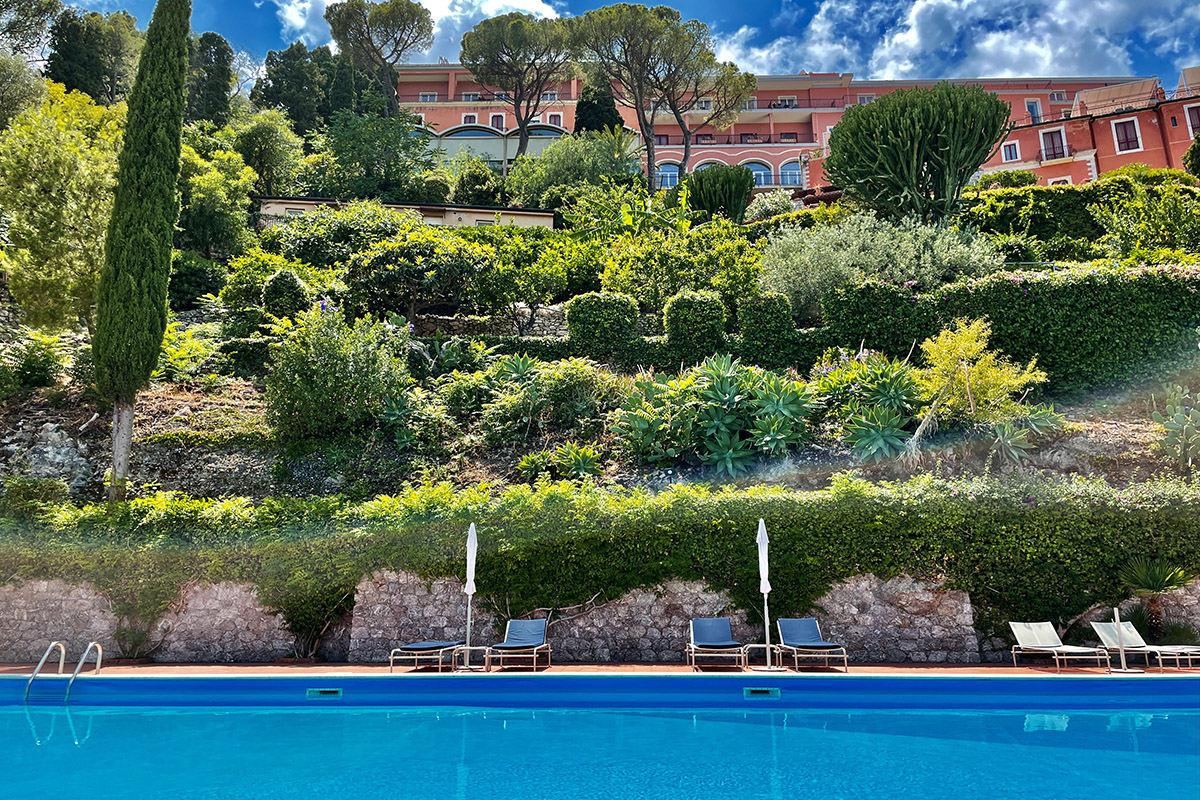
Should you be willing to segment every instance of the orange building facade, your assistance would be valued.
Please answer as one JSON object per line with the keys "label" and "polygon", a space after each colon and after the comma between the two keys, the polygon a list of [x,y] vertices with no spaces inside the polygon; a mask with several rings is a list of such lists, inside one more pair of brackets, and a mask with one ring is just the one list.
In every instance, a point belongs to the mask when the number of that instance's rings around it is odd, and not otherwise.
{"label": "orange building facade", "polygon": [[[1042,176],[1044,182],[1082,182],[1125,163],[1143,162],[1155,166],[1179,166],[1179,159],[1200,126],[1200,75],[1195,67],[1184,72],[1177,88],[1167,93],[1154,78],[1124,77],[1025,78],[956,80],[952,83],[982,86],[1010,104],[1014,130],[982,172],[1029,168]],[[752,170],[759,188],[815,188],[827,182],[822,170],[829,134],[847,108],[903,88],[934,85],[936,81],[862,81],[847,73],[802,73],[797,75],[759,76],[757,90],[731,127],[722,130],[702,129],[694,135],[689,171],[711,164],[745,165]],[[422,119],[436,144],[451,154],[466,149],[498,165],[511,164],[518,144],[512,110],[457,64],[401,66],[398,92],[402,105]],[[540,114],[531,127],[530,154],[536,155],[549,141],[572,130],[583,80],[577,77],[547,91]],[[659,186],[673,186],[679,181],[684,136],[672,116],[664,114],[656,118],[656,178]],[[637,130],[633,110],[617,104],[627,126]]]}

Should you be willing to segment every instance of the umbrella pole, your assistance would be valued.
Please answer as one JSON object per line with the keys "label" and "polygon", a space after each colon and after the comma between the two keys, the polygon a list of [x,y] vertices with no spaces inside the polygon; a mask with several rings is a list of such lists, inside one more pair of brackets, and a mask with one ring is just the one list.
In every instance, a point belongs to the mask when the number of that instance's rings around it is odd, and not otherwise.
{"label": "umbrella pole", "polygon": [[769,668],[772,664],[771,642],[770,635],[770,622],[768,606],[768,595],[764,592],[764,621],[766,653],[766,663]]}
{"label": "umbrella pole", "polygon": [[464,652],[464,666],[469,667],[471,652],[470,648],[471,644],[472,612],[472,607],[473,595],[468,595],[467,619],[466,626],[466,635],[465,640],[467,649]]}

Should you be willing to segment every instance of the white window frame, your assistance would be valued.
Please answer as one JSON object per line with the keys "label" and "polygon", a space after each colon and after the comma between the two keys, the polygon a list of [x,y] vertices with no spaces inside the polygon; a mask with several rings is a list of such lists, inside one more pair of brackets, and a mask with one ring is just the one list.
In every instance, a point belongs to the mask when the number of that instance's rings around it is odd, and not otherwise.
{"label": "white window frame", "polygon": [[712,108],[712,98],[702,98],[697,101],[696,106],[696,110],[706,111]]}
{"label": "white window frame", "polygon": [[[1031,118],[1031,122],[1035,124],[1042,122],[1044,117],[1040,98],[1024,98],[1024,107],[1027,115]],[[1037,109],[1036,115],[1030,112],[1029,107],[1031,103],[1035,104]]]}
{"label": "white window frame", "polygon": [[753,97],[744,101],[742,108],[742,111],[757,110],[757,97]]}
{"label": "white window frame", "polygon": [[1040,154],[1044,154],[1046,149],[1045,146],[1044,135],[1058,131],[1061,135],[1063,150],[1063,154],[1062,158],[1068,158],[1070,155],[1070,149],[1067,142],[1065,126],[1056,126],[1058,127],[1044,129],[1038,132],[1039,139],[1038,141]]}
{"label": "white window frame", "polygon": [[541,102],[557,102],[559,99],[559,94],[557,90],[551,90],[545,91],[541,94]]}
{"label": "white window frame", "polygon": [[420,121],[421,125],[425,125],[426,121],[424,112],[412,114]]}
{"label": "white window frame", "polygon": [[[1125,155],[1144,151],[1144,141],[1140,129],[1140,124],[1137,116],[1111,120],[1110,124],[1114,145],[1114,150],[1117,155]],[[1137,149],[1121,150],[1118,143],[1118,139],[1116,133],[1116,125],[1130,121],[1134,122],[1138,145]]]}
{"label": "white window frame", "polygon": [[461,124],[466,125],[474,125],[478,124],[478,116],[474,113],[465,113],[461,115]]}
{"label": "white window frame", "polygon": [[[1020,141],[1018,140],[1011,140],[1003,142],[1001,149],[1002,163],[1008,163],[1018,162],[1021,160]],[[1011,145],[1016,148],[1016,154],[1014,158],[1010,159],[1005,156],[1005,149]]]}
{"label": "white window frame", "polygon": [[482,97],[481,92],[462,92],[461,95],[462,102],[481,102]]}
{"label": "white window frame", "polygon": [[300,216],[306,213],[305,209],[299,208],[285,208],[285,216]]}
{"label": "white window frame", "polygon": [[1049,93],[1049,99],[1051,103],[1060,102],[1068,102],[1067,94],[1065,90],[1054,90]]}
{"label": "white window frame", "polygon": [[1048,179],[1047,186],[1066,185],[1072,185],[1073,183],[1071,176],[1062,176]]}
{"label": "white window frame", "polygon": [[1189,112],[1190,109],[1200,109],[1200,103],[1186,104],[1182,108],[1183,115],[1185,120],[1185,126],[1187,127],[1189,134],[1189,138],[1194,140],[1200,133],[1200,127],[1196,128],[1192,128],[1191,119]]}
{"label": "white window frame", "polygon": [[783,105],[780,106],[783,108],[793,108],[797,107],[797,96],[779,96],[776,101]]}
{"label": "white window frame", "polygon": [[864,93],[856,95],[856,104],[860,105],[864,105],[877,99],[877,94],[870,94]]}
{"label": "white window frame", "polygon": [[552,113],[548,115],[548,124],[557,126],[558,127],[563,127],[562,122],[562,113]]}
{"label": "white window frame", "polygon": [[[494,113],[489,116],[489,126],[497,130],[505,131],[506,115],[498,113]],[[500,118],[500,124],[498,127],[495,123],[497,117]]]}
{"label": "white window frame", "polygon": [[530,118],[529,124],[542,124],[542,114],[537,114]]}
{"label": "white window frame", "polygon": [[418,92],[418,102],[425,103],[434,103],[438,102],[439,93],[435,91],[429,92]]}

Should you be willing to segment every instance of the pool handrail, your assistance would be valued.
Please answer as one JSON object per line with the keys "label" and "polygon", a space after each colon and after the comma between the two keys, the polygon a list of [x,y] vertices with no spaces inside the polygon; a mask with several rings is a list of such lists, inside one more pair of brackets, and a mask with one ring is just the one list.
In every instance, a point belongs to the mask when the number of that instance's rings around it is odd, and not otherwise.
{"label": "pool handrail", "polygon": [[32,684],[52,652],[57,647],[60,653],[59,660],[59,669],[58,674],[62,674],[65,668],[65,659],[66,655],[65,646],[59,641],[52,641],[48,646],[29,678],[26,684],[24,692],[23,701],[27,701]]}

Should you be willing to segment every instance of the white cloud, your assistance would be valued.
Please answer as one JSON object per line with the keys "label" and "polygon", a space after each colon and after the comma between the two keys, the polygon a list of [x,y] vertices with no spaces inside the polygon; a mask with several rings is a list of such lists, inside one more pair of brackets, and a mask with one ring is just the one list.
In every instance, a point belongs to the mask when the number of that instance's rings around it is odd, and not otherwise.
{"label": "white cloud", "polygon": [[[864,78],[891,79],[987,76],[1131,74],[1135,47],[1140,45],[1180,67],[1200,63],[1200,6],[1193,0],[1050,0],[903,0],[894,3],[877,0],[820,0],[812,17],[795,31],[773,39],[764,38],[756,28],[746,27],[719,37],[720,55],[758,73],[808,71],[851,71]],[[777,20],[800,20],[793,0],[783,0]],[[1175,76],[1163,75],[1169,83]]]}
{"label": "white cloud", "polygon": [[[558,17],[558,10],[548,0],[425,0],[421,4],[429,10],[434,22],[434,45],[428,52],[414,55],[413,61],[430,61],[442,56],[454,62],[458,59],[461,36],[482,19],[519,10],[540,17]],[[276,7],[283,41],[301,40],[311,47],[330,43],[329,29],[324,19],[325,9],[339,0],[270,0]]]}

